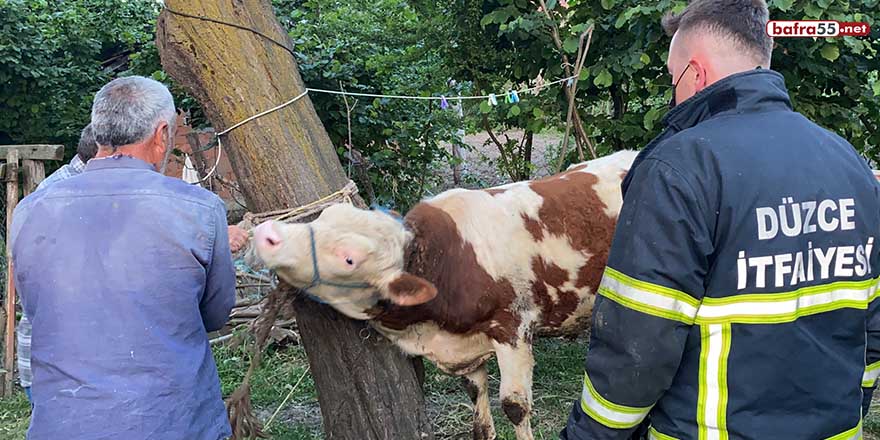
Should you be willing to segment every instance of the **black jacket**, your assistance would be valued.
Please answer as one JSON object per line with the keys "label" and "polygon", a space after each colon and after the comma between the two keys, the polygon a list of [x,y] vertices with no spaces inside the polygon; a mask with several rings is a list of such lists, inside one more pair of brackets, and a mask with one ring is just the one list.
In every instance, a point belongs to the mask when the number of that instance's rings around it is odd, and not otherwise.
{"label": "black jacket", "polygon": [[650,415],[650,439],[757,439],[792,440],[861,438],[862,384],[872,389],[880,359],[880,320],[875,319],[879,246],[874,246],[880,223],[880,192],[870,169],[849,143],[793,111],[781,74],[759,69],[726,77],[671,110],[664,119],[666,130],[642,151],[623,184],[624,201],[604,278],[596,299],[582,398],[575,403],[563,440],[626,439]]}

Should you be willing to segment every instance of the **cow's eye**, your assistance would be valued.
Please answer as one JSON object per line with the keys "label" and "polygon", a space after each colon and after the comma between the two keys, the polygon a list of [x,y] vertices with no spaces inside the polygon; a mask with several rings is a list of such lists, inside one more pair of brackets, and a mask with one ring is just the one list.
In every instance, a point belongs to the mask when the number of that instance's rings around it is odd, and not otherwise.
{"label": "cow's eye", "polygon": [[348,265],[353,265],[354,263],[354,262],[351,257],[346,257],[345,260]]}

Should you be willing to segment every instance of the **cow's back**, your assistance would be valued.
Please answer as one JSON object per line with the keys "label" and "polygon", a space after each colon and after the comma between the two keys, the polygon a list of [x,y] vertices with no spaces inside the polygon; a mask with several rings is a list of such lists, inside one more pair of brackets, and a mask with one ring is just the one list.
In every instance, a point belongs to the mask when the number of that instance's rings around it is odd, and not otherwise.
{"label": "cow's back", "polygon": [[620,182],[637,154],[626,151],[570,167],[566,172],[539,180],[516,183],[486,190],[451,190],[418,204],[407,216],[407,222],[416,232],[416,255],[420,248],[433,255],[421,257],[422,262],[409,269],[437,284],[440,297],[424,306],[440,326],[456,332],[486,331],[494,339],[517,339],[533,329],[545,334],[577,333],[588,322],[594,298],[608,254],[616,220],[621,204]]}

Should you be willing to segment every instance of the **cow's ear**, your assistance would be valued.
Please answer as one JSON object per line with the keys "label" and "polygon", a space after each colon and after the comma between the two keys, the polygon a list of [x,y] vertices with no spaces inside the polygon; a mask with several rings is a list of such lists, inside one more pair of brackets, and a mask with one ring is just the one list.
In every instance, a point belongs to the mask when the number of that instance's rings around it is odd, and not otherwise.
{"label": "cow's ear", "polygon": [[437,289],[432,283],[420,277],[404,272],[397,276],[383,289],[387,298],[396,304],[402,306],[412,306],[422,304],[431,300],[437,296]]}

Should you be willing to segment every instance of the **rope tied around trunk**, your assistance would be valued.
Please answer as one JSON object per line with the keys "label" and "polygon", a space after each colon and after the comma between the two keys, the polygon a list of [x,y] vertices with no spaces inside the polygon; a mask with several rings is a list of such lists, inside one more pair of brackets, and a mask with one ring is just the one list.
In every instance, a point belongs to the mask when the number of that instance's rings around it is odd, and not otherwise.
{"label": "rope tied around trunk", "polygon": [[358,194],[358,189],[354,181],[349,180],[343,188],[327,196],[307,204],[293,208],[257,213],[245,213],[242,221],[237,225],[246,231],[250,231],[258,225],[266,221],[272,220],[288,223],[293,223],[317,213],[321,212],[329,206],[340,203],[345,203],[352,204],[352,198]]}

